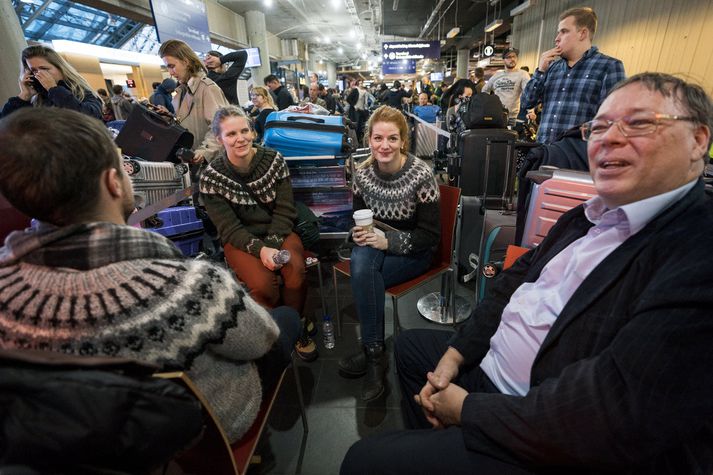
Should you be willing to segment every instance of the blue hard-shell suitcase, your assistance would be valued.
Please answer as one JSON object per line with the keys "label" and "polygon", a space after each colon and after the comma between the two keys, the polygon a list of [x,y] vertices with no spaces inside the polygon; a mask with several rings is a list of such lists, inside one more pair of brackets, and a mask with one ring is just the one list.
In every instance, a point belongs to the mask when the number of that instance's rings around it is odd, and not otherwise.
{"label": "blue hard-shell suitcase", "polygon": [[270,113],[266,120],[263,144],[278,151],[285,157],[306,156],[345,156],[350,154],[352,149],[345,120],[342,116],[331,116],[317,115],[284,111]]}

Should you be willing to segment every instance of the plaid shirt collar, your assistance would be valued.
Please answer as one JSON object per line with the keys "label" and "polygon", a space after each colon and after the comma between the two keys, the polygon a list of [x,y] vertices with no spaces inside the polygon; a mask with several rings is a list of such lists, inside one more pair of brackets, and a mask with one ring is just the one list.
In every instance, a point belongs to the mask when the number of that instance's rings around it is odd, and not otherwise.
{"label": "plaid shirt collar", "polygon": [[6,239],[4,247],[0,248],[0,268],[23,262],[37,265],[85,270],[96,268],[120,261],[145,258],[156,259],[166,258],[170,259],[183,258],[182,254],[170,240],[158,234],[125,225],[120,225],[104,222],[94,222],[58,227],[42,222],[36,227],[11,233]]}

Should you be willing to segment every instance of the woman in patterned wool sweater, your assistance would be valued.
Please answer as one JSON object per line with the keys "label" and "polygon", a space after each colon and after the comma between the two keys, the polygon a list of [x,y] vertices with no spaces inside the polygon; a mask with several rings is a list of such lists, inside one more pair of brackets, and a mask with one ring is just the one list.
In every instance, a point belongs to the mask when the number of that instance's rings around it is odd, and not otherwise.
{"label": "woman in patterned wool sweater", "polygon": [[[281,302],[303,314],[306,292],[304,250],[299,236],[293,232],[293,223],[297,217],[289,175],[289,171],[283,158],[278,152],[253,144],[255,133],[251,122],[243,110],[235,106],[219,108],[212,123],[212,130],[223,149],[204,171],[200,179],[200,192],[208,214],[216,226],[224,247],[226,260],[241,281],[245,283],[254,299],[268,308],[274,308]],[[305,332],[296,345],[297,356],[306,361],[313,361],[318,355],[315,345]],[[283,248],[292,254],[289,262],[282,264],[275,263],[274,256]],[[277,279],[276,270],[281,274],[284,284],[282,290]]]}
{"label": "woman in patterned wool sweater", "polygon": [[366,134],[372,154],[356,171],[353,182],[353,210],[371,209],[376,219],[395,229],[384,233],[367,232],[357,225],[352,230],[352,236],[356,245],[351,254],[351,286],[360,322],[363,351],[340,360],[339,365],[340,371],[348,376],[366,376],[362,385],[361,398],[366,401],[378,398],[384,390],[383,381],[386,369],[386,359],[384,353],[384,309],[385,289],[418,276],[428,269],[432,261],[432,254],[438,244],[440,236],[439,190],[430,167],[413,155],[408,155],[408,127],[402,112],[388,106],[382,106],[373,113],[367,125]]}

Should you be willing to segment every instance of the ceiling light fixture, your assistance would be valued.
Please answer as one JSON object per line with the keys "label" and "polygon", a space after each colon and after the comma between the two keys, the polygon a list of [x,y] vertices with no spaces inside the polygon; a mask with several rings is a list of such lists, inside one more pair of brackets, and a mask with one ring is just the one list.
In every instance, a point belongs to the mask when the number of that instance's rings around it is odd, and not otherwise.
{"label": "ceiling light fixture", "polygon": [[328,36],[324,36],[323,38],[323,42],[326,43],[330,43],[330,38]]}
{"label": "ceiling light fixture", "polygon": [[338,53],[341,54],[343,53],[343,49],[342,47],[338,47],[337,50]]}
{"label": "ceiling light fixture", "polygon": [[531,6],[531,4],[530,0],[525,0],[523,3],[514,8],[510,10],[510,16],[515,16],[521,14]]}
{"label": "ceiling light fixture", "polygon": [[449,39],[454,37],[457,36],[460,31],[460,28],[456,26],[457,27],[453,27],[446,35],[447,38]]}
{"label": "ceiling light fixture", "polygon": [[504,21],[501,19],[496,19],[490,23],[485,27],[484,32],[488,33],[492,32],[502,25],[503,25]]}
{"label": "ceiling light fixture", "polygon": [[362,45],[360,42],[357,42],[355,46],[356,46],[357,49],[361,49]]}
{"label": "ceiling light fixture", "polygon": [[269,8],[272,7],[272,0],[264,0],[264,5]]}
{"label": "ceiling light fixture", "polygon": [[392,9],[393,11],[397,11],[398,7],[399,0],[393,0],[393,4]]}
{"label": "ceiling light fixture", "polygon": [[332,2],[331,2],[334,9],[338,9],[341,3],[341,0],[332,0]]}

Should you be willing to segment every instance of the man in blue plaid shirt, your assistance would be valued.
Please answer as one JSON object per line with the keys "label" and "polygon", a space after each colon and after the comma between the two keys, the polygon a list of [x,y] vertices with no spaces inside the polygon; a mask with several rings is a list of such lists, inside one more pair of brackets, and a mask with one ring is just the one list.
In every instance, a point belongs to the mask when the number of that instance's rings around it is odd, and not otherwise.
{"label": "man in blue plaid shirt", "polygon": [[563,132],[593,118],[601,103],[615,84],[625,78],[623,63],[617,59],[601,54],[596,46],[592,46],[592,41],[597,25],[597,16],[591,8],[573,8],[561,13],[554,48],[543,53],[538,67],[522,94],[521,101],[523,109],[532,109],[541,101],[544,107],[536,140],[541,143],[550,143],[556,141]]}

